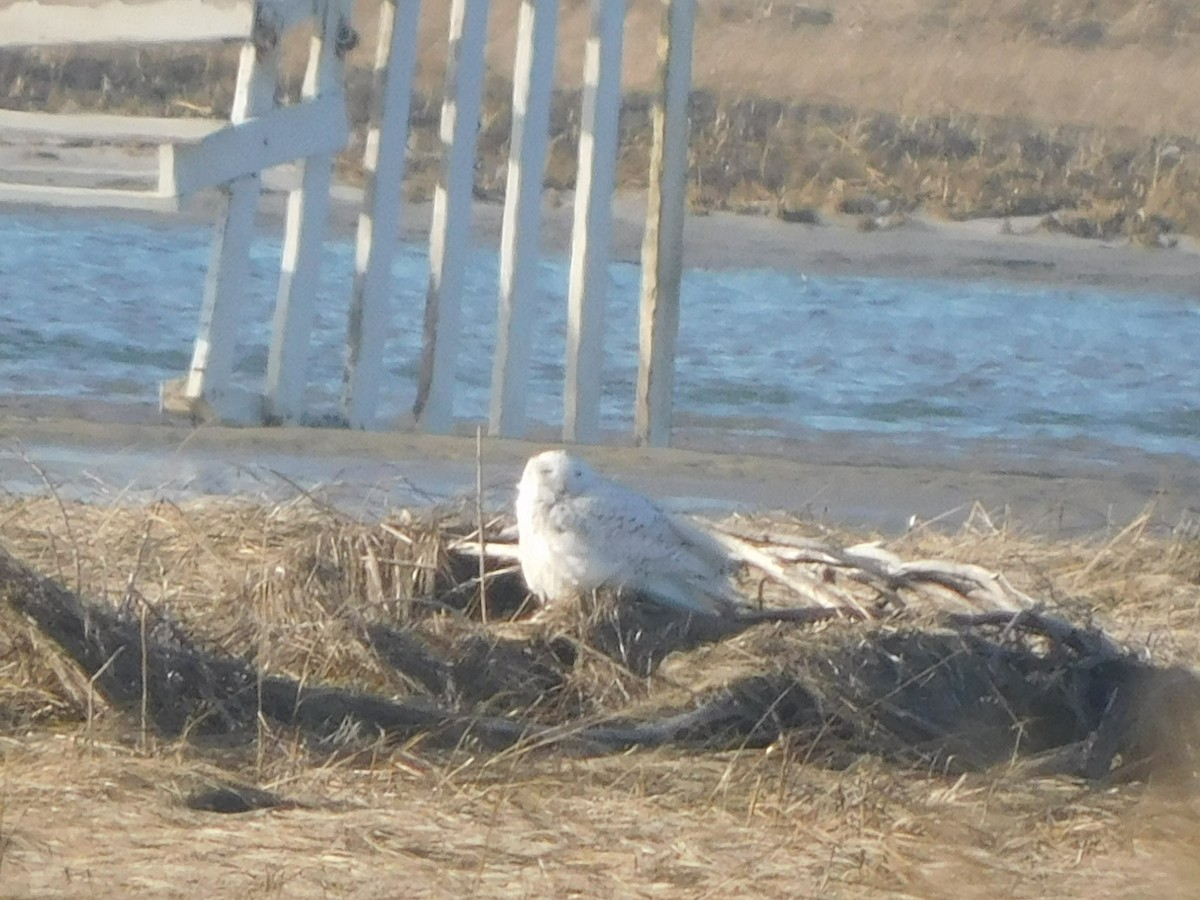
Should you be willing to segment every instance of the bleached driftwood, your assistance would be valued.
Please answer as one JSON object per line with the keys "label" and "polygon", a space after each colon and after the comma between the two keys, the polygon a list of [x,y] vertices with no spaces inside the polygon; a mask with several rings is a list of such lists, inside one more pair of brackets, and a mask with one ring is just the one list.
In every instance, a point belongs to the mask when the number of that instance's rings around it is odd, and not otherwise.
{"label": "bleached driftwood", "polygon": [[[928,558],[906,560],[876,541],[843,547],[831,541],[748,527],[738,522],[706,523],[689,520],[723,545],[735,561],[785,590],[789,596],[823,610],[834,610],[855,618],[872,619],[907,611],[947,612],[959,615],[1012,614],[1038,609],[1038,602],[1013,586],[1003,574],[975,564]],[[475,533],[449,543],[449,551],[476,557],[482,553],[487,560],[510,566],[518,560],[515,535],[509,530],[481,544]]]}

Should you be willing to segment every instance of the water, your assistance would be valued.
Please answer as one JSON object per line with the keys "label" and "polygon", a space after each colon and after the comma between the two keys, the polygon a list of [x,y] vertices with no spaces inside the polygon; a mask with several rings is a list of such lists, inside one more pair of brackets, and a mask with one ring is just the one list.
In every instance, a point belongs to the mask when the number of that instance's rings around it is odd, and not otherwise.
{"label": "water", "polygon": [[[776,271],[691,269],[684,276],[676,380],[677,421],[681,432],[769,442],[833,432],[901,444],[958,449],[980,442],[1001,442],[1018,455],[1043,453],[1051,445],[1086,445],[1098,457],[1109,447],[1200,457],[1200,374],[1194,349],[1200,336],[1200,309],[1193,299],[1077,288],[881,278],[807,277]],[[31,215],[0,218],[0,393],[143,404],[156,403],[159,381],[182,374],[189,363],[212,233],[202,227]],[[467,266],[456,416],[486,417],[496,314],[497,257],[493,250],[475,249]],[[424,245],[401,244],[394,266],[394,323],[385,346],[388,383],[380,403],[384,418],[401,415],[412,405],[428,264]],[[346,305],[353,255],[352,242],[341,238],[326,246],[315,335],[309,405],[315,420],[335,414],[342,370]],[[539,265],[530,408],[531,419],[550,425],[561,421],[567,260],[552,257]],[[631,428],[636,362],[638,268],[619,263],[612,267],[607,322],[603,427],[626,435]],[[261,388],[280,254],[279,240],[262,235],[254,244],[237,371],[247,387]]]}

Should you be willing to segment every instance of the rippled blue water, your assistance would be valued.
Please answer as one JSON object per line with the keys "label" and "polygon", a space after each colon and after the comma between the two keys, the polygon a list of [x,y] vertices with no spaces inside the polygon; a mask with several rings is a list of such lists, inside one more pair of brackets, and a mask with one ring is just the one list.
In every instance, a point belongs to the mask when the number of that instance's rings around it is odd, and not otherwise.
{"label": "rippled blue water", "polygon": [[[806,277],[774,271],[692,269],[684,277],[676,384],[679,419],[684,426],[774,439],[823,432],[868,433],[902,443],[941,441],[954,448],[982,438],[1036,446],[1039,442],[1081,439],[1152,452],[1175,452],[1200,458],[1200,368],[1196,366],[1200,311],[1195,299],[1072,288],[880,278]],[[20,216],[0,218],[0,392],[153,403],[160,380],[181,374],[189,363],[211,237],[208,228],[64,217]],[[467,270],[457,416],[486,416],[495,320],[497,261],[495,251],[477,249]],[[394,323],[386,349],[390,380],[382,414],[401,414],[412,402],[427,266],[424,246],[403,243],[394,266]],[[353,245],[340,239],[326,248],[309,405],[316,416],[336,411]],[[547,424],[561,421],[567,260],[556,258],[542,262],[538,279],[539,318],[530,405],[531,418]],[[632,420],[638,269],[627,264],[612,267],[603,420],[607,428],[627,431]],[[253,246],[253,275],[246,300],[239,370],[250,387],[261,385],[280,254],[279,241],[263,236]]]}

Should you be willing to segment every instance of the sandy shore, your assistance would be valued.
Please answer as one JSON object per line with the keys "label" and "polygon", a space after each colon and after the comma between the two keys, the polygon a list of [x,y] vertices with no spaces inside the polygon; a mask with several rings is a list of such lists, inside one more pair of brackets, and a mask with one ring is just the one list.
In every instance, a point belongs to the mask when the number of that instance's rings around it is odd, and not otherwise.
{"label": "sandy shore", "polygon": [[[779,455],[605,446],[579,450],[599,467],[683,510],[716,513],[750,509],[784,511],[827,523],[898,532],[915,520],[953,529],[968,519],[977,502],[998,525],[1054,536],[1102,532],[1125,525],[1152,503],[1154,522],[1166,529],[1200,517],[1200,473],[1189,459],[1132,455],[1102,462],[1063,458],[1014,462],[982,454],[934,456],[835,438],[816,438]],[[14,415],[11,410],[0,423],[0,485],[9,492],[45,491],[44,474],[67,495],[99,500],[177,498],[236,493],[287,499],[304,489],[357,516],[374,519],[394,506],[423,505],[472,495],[475,482],[475,442],[472,436],[443,437],[409,433],[363,433],[332,429],[185,427],[177,423],[137,424]],[[507,508],[524,459],[552,442],[484,439],[484,479],[489,509]]]}
{"label": "sandy shore", "polygon": [[[600,466],[682,506],[697,508],[755,507],[794,511],[836,522],[895,530],[915,518],[957,524],[977,501],[997,517],[1009,514],[1023,527],[1054,534],[1101,530],[1127,522],[1151,502],[1164,526],[1200,512],[1200,476],[1192,460],[1129,453],[1099,460],[1065,450],[1055,459],[1028,460],[1000,450],[955,453],[888,447],[883,441],[824,435],[764,453],[746,453],[734,445],[714,454],[690,448],[654,452],[628,447],[589,448],[587,454]],[[376,506],[460,494],[474,485],[474,439],[302,429],[191,429],[146,410],[126,411],[39,400],[0,399],[0,443],[14,449],[0,457],[0,481],[10,490],[37,490],[41,480],[21,452],[84,494],[110,495],[127,489],[179,495],[281,489],[285,478],[302,486],[335,485],[339,500],[373,515]],[[767,267],[809,274],[882,275],[918,278],[992,279],[1200,296],[1200,254],[1191,243],[1163,252],[1031,232],[1029,222],[944,223],[918,219],[891,231],[862,233],[845,221],[814,226],[785,224],[775,219],[715,214],[689,218],[686,235],[686,262],[697,267]],[[47,165],[72,183],[127,186],[140,183],[154,170],[152,152],[0,145],[0,178],[27,179]],[[496,504],[504,503],[524,457],[547,442],[486,441],[487,476]],[[640,199],[621,196],[614,205],[614,253],[617,260],[637,260],[642,228]],[[548,253],[567,253],[572,209],[560,198],[548,198],[542,241]],[[292,172],[271,172],[262,206],[264,225],[278,224]],[[479,203],[474,222],[477,241],[495,244],[500,234],[501,207]],[[335,193],[334,227],[345,234],[354,225],[358,191],[340,186]],[[404,211],[403,238],[420,241],[428,232],[429,206],[415,204]],[[201,195],[170,221],[212,221],[217,199]],[[63,211],[52,215],[112,215],[100,212]],[[118,215],[155,218],[155,214],[123,212]]]}

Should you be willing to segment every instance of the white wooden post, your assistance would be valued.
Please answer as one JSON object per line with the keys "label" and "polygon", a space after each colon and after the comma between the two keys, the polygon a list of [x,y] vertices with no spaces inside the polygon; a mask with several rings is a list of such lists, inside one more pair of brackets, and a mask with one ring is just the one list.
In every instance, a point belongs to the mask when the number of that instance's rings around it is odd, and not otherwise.
{"label": "white wooden post", "polygon": [[[322,153],[298,161],[302,183],[288,197],[280,277],[266,377],[266,417],[292,423],[302,415],[321,256],[329,210],[332,175],[332,154]],[[352,0],[319,0],[302,95],[305,101],[342,92],[342,68],[338,46],[339,28],[349,28]]]}
{"label": "white wooden post", "polygon": [[603,338],[609,263],[611,251],[611,199],[614,191],[619,135],[620,91],[625,0],[592,0],[591,30],[585,48],[581,131],[578,159],[568,296],[567,349],[564,392],[563,441],[594,444],[599,438],[599,413],[602,384]]}
{"label": "white wooden post", "polygon": [[530,374],[531,330],[540,234],[541,210],[551,100],[554,80],[558,0],[522,0],[519,14],[513,85],[512,125],[501,242],[497,342],[493,370],[489,434],[520,438],[525,430],[527,388]]}
{"label": "white wooden post", "polygon": [[667,446],[670,440],[675,348],[678,329],[688,145],[688,105],[691,82],[691,63],[695,0],[663,0],[663,22],[659,45],[659,95],[654,106],[653,135],[649,181],[647,219],[642,254],[642,283],[639,334],[639,368],[635,404],[635,439],[644,445]]}
{"label": "white wooden post", "polygon": [[449,433],[453,424],[453,394],[457,360],[463,275],[469,243],[476,143],[482,95],[488,0],[451,0],[450,35],[440,132],[443,151],[441,172],[434,197],[430,239],[430,276],[426,299],[423,349],[413,414],[432,433]]}
{"label": "white wooden post", "polygon": [[[229,421],[253,421],[261,419],[261,404],[234,388],[231,382],[238,329],[237,315],[242,305],[240,301],[249,277],[249,255],[261,185],[259,174],[240,177],[228,185],[225,213],[214,238],[194,352],[184,388],[184,398],[192,405],[203,399],[219,418]],[[277,79],[278,48],[275,42],[260,42],[262,49],[252,40],[243,44],[231,117],[234,124],[244,122],[273,109]]]}
{"label": "white wooden post", "polygon": [[389,313],[390,276],[401,210],[410,105],[421,0],[385,0],[380,4],[378,38],[369,125],[364,154],[364,205],[357,222],[355,272],[348,318],[347,351],[342,404],[350,428],[374,428],[383,367],[382,360]]}

